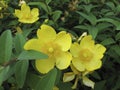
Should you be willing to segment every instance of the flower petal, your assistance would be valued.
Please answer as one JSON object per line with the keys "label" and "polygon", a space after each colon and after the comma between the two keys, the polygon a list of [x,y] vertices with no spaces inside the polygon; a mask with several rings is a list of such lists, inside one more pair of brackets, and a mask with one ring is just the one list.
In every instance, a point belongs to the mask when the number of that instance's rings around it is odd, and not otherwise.
{"label": "flower petal", "polygon": [[44,44],[38,39],[32,39],[28,41],[27,41],[24,46],[24,49],[27,50],[32,50],[41,51],[41,46]]}
{"label": "flower petal", "polygon": [[86,48],[93,49],[94,47],[94,40],[92,40],[92,36],[90,35],[83,37],[80,43],[80,46],[84,48],[85,47]]}
{"label": "flower petal", "polygon": [[44,74],[49,72],[50,70],[54,68],[54,62],[55,64],[54,60],[49,58],[49,59],[40,60],[36,60],[35,63],[35,65],[37,69],[39,72]]}
{"label": "flower petal", "polygon": [[100,60],[92,60],[91,62],[85,63],[86,70],[89,71],[93,71],[100,68],[102,65],[102,61]]}
{"label": "flower petal", "polygon": [[80,74],[80,72],[72,65],[74,64],[70,64],[71,70],[72,70],[74,74]]}
{"label": "flower petal", "polygon": [[71,45],[70,52],[72,53],[73,57],[78,57],[79,55],[80,49],[81,49],[79,44],[75,42],[75,43]]}
{"label": "flower petal", "polygon": [[66,34],[66,32],[65,31],[61,31],[61,32],[57,34],[57,36],[55,40],[56,43],[60,45],[63,51],[66,51],[70,49],[71,43],[71,38],[70,34]]}
{"label": "flower petal", "polygon": [[22,13],[25,14],[30,14],[30,7],[28,5],[24,4],[22,4],[21,9]]}
{"label": "flower petal", "polygon": [[37,34],[38,38],[44,42],[48,42],[53,41],[56,37],[56,33],[54,29],[50,26],[43,24],[42,26],[41,24],[41,29],[38,29]]}
{"label": "flower petal", "polygon": [[72,57],[72,56],[69,52],[65,52],[64,54],[64,52],[58,57],[56,57],[56,67],[62,70],[62,69],[66,69],[70,64]]}
{"label": "flower petal", "polygon": [[102,58],[104,53],[106,50],[106,48],[100,44],[96,44],[95,47],[95,55],[96,59],[101,59]]}
{"label": "flower petal", "polygon": [[84,71],[85,70],[85,66],[84,65],[79,59],[80,58],[73,58],[72,61],[73,66],[79,71]]}
{"label": "flower petal", "polygon": [[36,18],[32,17],[31,18],[27,19],[29,18],[19,18],[19,22],[26,23],[32,23],[36,22],[39,18],[40,17],[34,17]]}
{"label": "flower petal", "polygon": [[15,16],[21,18],[22,16],[21,11],[17,9],[15,9]]}
{"label": "flower petal", "polygon": [[32,16],[34,17],[38,17],[39,15],[39,9],[37,8],[33,8],[31,11]]}

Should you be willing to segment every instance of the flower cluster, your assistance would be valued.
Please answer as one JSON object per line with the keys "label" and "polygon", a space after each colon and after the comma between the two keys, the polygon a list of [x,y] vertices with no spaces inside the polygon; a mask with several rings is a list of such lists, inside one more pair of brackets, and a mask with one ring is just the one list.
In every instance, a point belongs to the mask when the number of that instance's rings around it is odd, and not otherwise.
{"label": "flower cluster", "polygon": [[[72,39],[70,34],[65,31],[62,31],[58,33],[57,34],[55,29],[48,25],[43,24],[40,27],[37,31],[37,38],[31,39],[26,42],[24,46],[24,49],[27,50],[33,50],[41,52],[47,55],[48,55],[48,57],[47,59],[35,60],[35,66],[38,71],[43,74],[45,74],[47,73],[55,67],[56,67],[60,70],[62,70],[66,69],[70,66],[72,71],[70,72],[64,73],[63,80],[64,82],[68,82],[74,79],[75,79],[75,83],[72,88],[76,88],[78,80],[81,78],[83,81],[84,85],[94,88],[94,82],[89,79],[86,75],[93,71],[98,69],[102,66],[102,62],[101,60],[103,57],[104,52],[105,54],[106,49],[103,45],[99,44],[95,44],[95,41],[93,40],[91,35],[82,35],[79,40],[72,43]],[[24,3],[21,7],[21,10],[16,9],[15,12],[16,17],[20,18],[19,19],[18,21],[24,23],[32,23],[36,22],[39,18],[39,10],[36,8],[32,8],[34,9],[30,10],[30,7]]]}
{"label": "flower cluster", "polygon": [[[95,84],[84,75],[88,74],[88,73],[100,68],[102,64],[102,62],[101,60],[106,49],[105,47],[100,44],[95,44],[94,40],[93,40],[91,35],[85,36],[81,39],[80,43],[76,42],[72,43],[72,39],[69,33],[67,33],[64,31],[62,31],[57,34],[56,35],[56,31],[50,26],[44,24],[42,25],[41,25],[40,29],[37,30],[37,37],[36,39],[32,39],[28,41],[27,42],[24,46],[24,49],[27,50],[34,50],[39,51],[48,55],[50,57],[47,59],[37,60],[35,61],[35,65],[37,69],[39,72],[44,74],[47,73],[56,66],[59,70],[67,69],[70,65],[73,72],[69,72],[64,74],[63,81],[65,82],[73,80],[75,77],[75,75],[79,76],[77,78],[78,78],[82,75],[83,82],[84,82],[86,86],[86,82],[87,84],[87,86],[93,87],[94,85]],[[74,88],[77,86],[75,85],[73,88]],[[69,51],[70,49],[70,53]],[[76,80],[77,83],[77,79]],[[89,85],[88,83],[89,81]]]}

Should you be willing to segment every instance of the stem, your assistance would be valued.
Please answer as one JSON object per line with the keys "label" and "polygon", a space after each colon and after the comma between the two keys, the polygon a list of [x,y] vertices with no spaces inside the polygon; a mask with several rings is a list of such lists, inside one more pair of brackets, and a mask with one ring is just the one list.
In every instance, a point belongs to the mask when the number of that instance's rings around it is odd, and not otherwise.
{"label": "stem", "polygon": [[11,60],[10,61],[3,64],[0,66],[6,67],[11,64],[12,64],[17,61],[16,57],[15,59]]}

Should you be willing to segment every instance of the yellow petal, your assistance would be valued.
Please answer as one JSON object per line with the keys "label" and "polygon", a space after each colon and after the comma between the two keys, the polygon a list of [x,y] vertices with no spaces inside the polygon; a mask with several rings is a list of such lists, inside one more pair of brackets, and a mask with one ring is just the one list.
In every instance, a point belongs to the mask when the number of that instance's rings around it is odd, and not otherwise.
{"label": "yellow petal", "polygon": [[73,57],[78,57],[79,55],[80,49],[81,49],[79,44],[75,42],[75,43],[71,45],[70,52],[72,53]]}
{"label": "yellow petal", "polygon": [[38,17],[39,15],[39,9],[37,8],[33,8],[31,11],[32,16],[34,17]]}
{"label": "yellow petal", "polygon": [[70,64],[71,69],[74,73],[75,74],[80,74],[80,72],[72,65],[74,64]]}
{"label": "yellow petal", "polygon": [[95,47],[95,55],[96,59],[101,59],[102,58],[104,53],[106,50],[106,49],[103,45],[99,44],[96,44]]}
{"label": "yellow petal", "polygon": [[92,60],[91,62],[85,63],[86,70],[88,71],[92,71],[98,69],[102,66],[102,61],[100,60]]}
{"label": "yellow petal", "polygon": [[83,84],[87,86],[92,88],[93,90],[94,88],[95,83],[88,78],[84,76],[82,79],[83,79]]}
{"label": "yellow petal", "polygon": [[84,65],[79,59],[80,58],[73,58],[72,61],[73,66],[79,71],[84,71],[85,70],[85,66]]}
{"label": "yellow petal", "polygon": [[63,80],[63,82],[68,82],[72,81],[75,77],[75,74],[72,72],[67,72],[69,73],[64,73]]}
{"label": "yellow petal", "polygon": [[41,29],[38,29],[37,34],[38,38],[42,41],[44,42],[48,42],[53,41],[56,37],[56,33],[54,29],[50,26],[43,24],[42,26],[41,24]]}
{"label": "yellow petal", "polygon": [[32,23],[36,22],[39,18],[37,17],[33,18],[35,17],[30,17],[26,18],[19,18],[19,22],[26,23]]}
{"label": "yellow petal", "polygon": [[84,47],[87,48],[93,49],[94,47],[94,40],[92,40],[92,36],[90,35],[83,37],[80,43],[80,46],[84,48]]}
{"label": "yellow petal", "polygon": [[22,16],[21,11],[17,9],[15,9],[15,16],[19,17],[20,19]]}
{"label": "yellow petal", "polygon": [[59,34],[58,32],[55,42],[60,45],[63,51],[66,51],[70,49],[71,43],[71,38],[70,34],[66,34],[66,32],[65,31],[61,31]]}
{"label": "yellow petal", "polygon": [[36,68],[39,72],[44,74],[49,72],[50,70],[54,68],[54,62],[55,64],[54,60],[50,59],[45,59],[43,60],[36,60],[35,63]]}
{"label": "yellow petal", "polygon": [[72,57],[72,56],[69,52],[65,52],[64,54],[64,52],[58,57],[56,57],[56,64],[57,68],[62,69],[60,70],[65,69],[68,67],[69,67]]}
{"label": "yellow petal", "polygon": [[44,44],[38,39],[32,39],[28,41],[27,41],[24,46],[24,49],[27,50],[32,50],[41,51],[41,46]]}
{"label": "yellow petal", "polygon": [[22,4],[21,9],[22,13],[25,14],[30,14],[30,7],[28,5],[24,4]]}

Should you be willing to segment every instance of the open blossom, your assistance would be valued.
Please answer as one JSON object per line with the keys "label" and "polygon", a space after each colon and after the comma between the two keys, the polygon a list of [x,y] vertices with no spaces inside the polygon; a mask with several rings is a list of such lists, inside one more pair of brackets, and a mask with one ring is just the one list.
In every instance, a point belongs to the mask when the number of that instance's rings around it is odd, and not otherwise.
{"label": "open blossom", "polygon": [[24,4],[21,5],[21,10],[17,9],[15,9],[15,13],[14,13],[16,17],[20,18],[18,20],[18,21],[24,23],[32,23],[36,22],[39,18],[38,15],[39,17],[39,9],[38,8],[34,8],[31,10],[30,11],[30,7],[24,3]]}
{"label": "open blossom", "polygon": [[79,71],[81,72],[86,71],[93,71],[101,67],[102,63],[101,59],[103,58],[103,55],[106,50],[106,49],[103,45],[99,44],[95,44],[94,40],[92,40],[92,36],[90,35],[83,37],[80,43],[78,43],[76,42],[71,45],[71,47],[70,52],[71,52],[73,56],[72,63],[75,68]]}
{"label": "open blossom", "polygon": [[37,60],[35,61],[35,65],[38,71],[42,73],[46,73],[48,72],[56,66],[58,69],[63,70],[61,69],[66,69],[70,64],[72,57],[72,55],[67,51],[70,49],[71,43],[71,36],[67,33],[64,31],[62,31],[57,34],[56,34],[55,30],[51,27],[47,25],[45,25],[43,24],[37,32],[37,37],[39,38],[35,39],[32,39],[27,42],[24,47],[25,50],[34,50],[42,52],[48,55],[50,57],[47,59]]}

